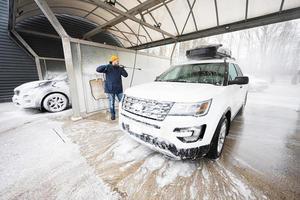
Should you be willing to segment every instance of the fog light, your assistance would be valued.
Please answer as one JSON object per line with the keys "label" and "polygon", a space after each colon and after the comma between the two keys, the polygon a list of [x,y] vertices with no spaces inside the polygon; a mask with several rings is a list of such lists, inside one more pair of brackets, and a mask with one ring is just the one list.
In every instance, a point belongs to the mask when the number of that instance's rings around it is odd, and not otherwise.
{"label": "fog light", "polygon": [[206,126],[207,125],[203,125],[198,127],[180,128],[176,128],[175,127],[174,132],[178,134],[177,138],[181,141],[185,143],[190,143],[198,141],[198,140],[203,138],[205,132]]}

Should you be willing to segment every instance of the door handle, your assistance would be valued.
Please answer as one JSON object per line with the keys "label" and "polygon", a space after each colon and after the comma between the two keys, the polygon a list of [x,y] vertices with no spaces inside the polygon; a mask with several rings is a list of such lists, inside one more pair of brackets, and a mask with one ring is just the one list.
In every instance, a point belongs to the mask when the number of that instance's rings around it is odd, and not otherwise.
{"label": "door handle", "polygon": [[243,88],[243,86],[240,86],[240,88]]}

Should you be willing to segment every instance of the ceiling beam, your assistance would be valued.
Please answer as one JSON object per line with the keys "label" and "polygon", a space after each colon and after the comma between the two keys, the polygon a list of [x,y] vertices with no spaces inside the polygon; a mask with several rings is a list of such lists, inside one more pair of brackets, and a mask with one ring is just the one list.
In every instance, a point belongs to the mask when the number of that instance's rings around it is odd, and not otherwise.
{"label": "ceiling beam", "polygon": [[247,20],[248,16],[248,10],[249,4],[249,0],[246,0],[245,14],[245,20]]}
{"label": "ceiling beam", "polygon": [[61,40],[61,37],[58,35],[46,33],[38,32],[40,31],[29,30],[21,28],[16,30],[16,31],[20,33],[24,33],[26,34],[38,36],[43,37],[55,39]]}
{"label": "ceiling beam", "polygon": [[172,21],[177,33],[177,35],[179,35],[179,31],[177,25],[173,16],[169,8],[165,2],[163,2],[164,5],[167,10],[167,13],[168,11],[170,18],[171,16]]}
{"label": "ceiling beam", "polygon": [[214,0],[215,10],[216,16],[217,26],[219,26],[219,18],[218,7],[217,0]]}
{"label": "ceiling beam", "polygon": [[283,9],[284,4],[284,0],[282,0],[281,3],[279,11],[281,12]]}
{"label": "ceiling beam", "polygon": [[79,96],[77,86],[76,80],[76,76],[73,63],[73,58],[70,39],[69,35],[67,33],[56,17],[55,15],[49,6],[46,0],[34,0],[43,13],[60,36],[62,40],[62,43],[64,55],[66,70],[67,71],[70,83],[70,89],[72,104],[73,118],[74,120],[79,119],[81,119],[80,108]]}
{"label": "ceiling beam", "polygon": [[192,6],[189,0],[187,0],[188,5],[190,10],[190,12],[192,16],[195,28],[196,31],[198,31],[198,29],[196,21],[194,14],[194,13],[193,9],[196,2],[196,0],[194,0],[194,3],[193,1]]}
{"label": "ceiling beam", "polygon": [[[121,32],[131,35],[136,35],[134,33],[125,31],[121,31],[113,28],[109,28],[106,30],[112,30],[113,31],[120,32],[121,34]],[[144,35],[139,34],[139,35],[137,36],[142,37],[146,39],[148,38]]]}
{"label": "ceiling beam", "polygon": [[277,23],[292,20],[300,18],[300,7],[291,9],[262,16],[245,20],[240,21],[224,25],[220,25],[220,26],[185,34],[177,36],[177,40],[170,38],[165,39],[144,44],[137,46],[131,47],[131,49],[139,50],[158,46],[165,45],[177,42],[180,42],[202,38],[225,33],[237,31],[246,29]]}
{"label": "ceiling beam", "polygon": [[[146,28],[143,26],[142,27],[144,31],[145,31],[147,35],[150,39],[152,42],[153,40]],[[127,12],[128,10],[126,7],[119,2],[115,2],[120,6]],[[142,14],[143,13],[140,13],[141,19],[145,22],[146,22]],[[143,3],[139,1],[141,0],[137,0],[139,4],[140,2],[140,4]],[[145,38],[147,42],[145,43],[148,43],[147,37],[145,37]]]}
{"label": "ceiling beam", "polygon": [[46,0],[34,0],[37,5],[53,27],[60,36],[62,38],[69,38],[69,36],[63,27],[55,16],[51,9],[47,3]]}
{"label": "ceiling beam", "polygon": [[[154,6],[154,7],[147,10],[143,13],[143,15],[150,14],[154,11],[162,7],[163,5],[164,7],[164,4],[160,4],[156,6]],[[175,0],[168,0],[164,2],[167,4],[168,4],[173,1]]]}
{"label": "ceiling beam", "polygon": [[127,11],[129,12],[124,12],[118,9],[99,0],[93,0],[92,2],[102,8],[113,12],[119,14],[119,16],[118,16],[104,24],[92,30],[85,34],[83,38],[85,39],[89,38],[105,29],[115,25],[126,20],[127,19],[131,19],[131,20],[141,24],[151,29],[164,34],[175,39],[177,37],[176,36],[160,29],[137,18],[136,19],[135,15],[156,5],[162,2],[167,1],[165,0],[148,0],[141,4],[129,10]]}
{"label": "ceiling beam", "polygon": [[[142,43],[137,35],[129,25],[124,21],[122,23],[126,26],[137,39],[140,44]],[[114,16],[117,17],[117,15],[113,12],[109,10],[106,10]],[[116,25],[115,27],[117,27]]]}
{"label": "ceiling beam", "polygon": [[[189,7],[190,10],[186,20],[182,29],[180,35],[182,35],[185,29],[189,19],[192,14],[193,17],[192,12],[193,14],[193,8],[195,4],[196,0],[194,0],[193,4],[190,6]],[[198,30],[196,24],[195,20],[194,19],[195,25],[195,30],[197,31]],[[189,6],[190,4],[189,0],[187,0],[188,4]]]}

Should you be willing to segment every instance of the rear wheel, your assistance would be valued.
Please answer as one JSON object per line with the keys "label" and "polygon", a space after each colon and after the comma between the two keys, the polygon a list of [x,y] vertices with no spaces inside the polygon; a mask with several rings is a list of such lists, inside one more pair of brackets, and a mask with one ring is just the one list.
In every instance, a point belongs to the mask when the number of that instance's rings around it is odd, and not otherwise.
{"label": "rear wheel", "polygon": [[206,157],[212,159],[217,159],[221,154],[223,150],[224,145],[226,136],[228,131],[229,126],[229,122],[226,116],[223,116],[220,121],[218,125],[214,135],[211,143],[209,152],[207,153]]}
{"label": "rear wheel", "polygon": [[53,93],[47,96],[46,96],[42,103],[43,104],[43,108],[49,112],[58,112],[62,111],[66,109],[68,104],[68,100],[66,96],[60,93]]}

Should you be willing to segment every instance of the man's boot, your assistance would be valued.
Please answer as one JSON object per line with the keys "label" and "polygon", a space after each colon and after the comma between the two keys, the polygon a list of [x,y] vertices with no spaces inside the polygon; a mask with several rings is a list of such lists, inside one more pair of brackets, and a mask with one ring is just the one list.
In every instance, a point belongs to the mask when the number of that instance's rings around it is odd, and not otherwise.
{"label": "man's boot", "polygon": [[115,115],[111,115],[111,120],[115,120],[115,118],[116,120]]}

